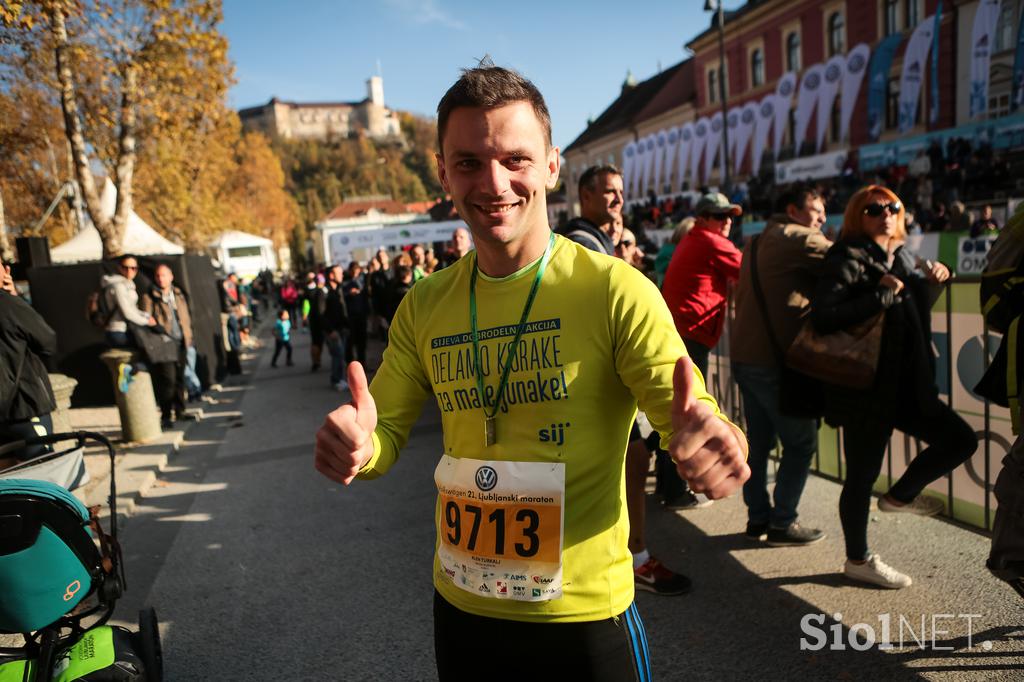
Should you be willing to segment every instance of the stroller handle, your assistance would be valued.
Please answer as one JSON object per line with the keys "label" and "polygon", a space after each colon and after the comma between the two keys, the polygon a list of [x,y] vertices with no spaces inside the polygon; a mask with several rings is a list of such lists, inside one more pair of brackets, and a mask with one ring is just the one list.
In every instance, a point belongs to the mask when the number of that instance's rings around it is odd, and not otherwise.
{"label": "stroller handle", "polygon": [[115,467],[116,461],[116,454],[112,443],[107,437],[100,433],[88,431],[75,431],[69,432],[39,436],[0,445],[0,456],[12,451],[16,451],[27,446],[36,445],[47,445],[68,440],[75,440],[80,448],[88,440],[97,441],[104,445],[108,452],[111,472],[110,479],[110,494],[108,502],[110,510],[111,535],[116,541],[117,537],[117,507]]}

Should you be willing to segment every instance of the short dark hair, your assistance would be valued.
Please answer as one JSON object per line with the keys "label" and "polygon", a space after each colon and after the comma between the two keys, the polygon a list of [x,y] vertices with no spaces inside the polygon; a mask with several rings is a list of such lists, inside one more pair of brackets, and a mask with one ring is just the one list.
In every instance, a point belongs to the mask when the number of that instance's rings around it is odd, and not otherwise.
{"label": "short dark hair", "polygon": [[549,112],[542,95],[534,84],[514,70],[495,66],[489,57],[483,57],[477,67],[463,70],[462,75],[448,90],[439,102],[437,109],[438,152],[443,153],[443,139],[448,120],[453,110],[460,107],[470,107],[493,108],[523,101],[528,102],[532,107],[543,129],[547,148],[551,148],[551,121]]}
{"label": "short dark hair", "polygon": [[612,164],[590,166],[581,175],[578,181],[578,194],[582,194],[584,188],[591,190],[595,189],[598,176],[605,174],[610,174],[622,177],[622,172]]}
{"label": "short dark hair", "polygon": [[138,261],[137,257],[133,254],[127,253],[116,257],[115,259],[119,266],[123,266],[127,259],[132,259]]}
{"label": "short dark hair", "polygon": [[785,213],[791,204],[801,209],[806,206],[807,202],[816,199],[824,199],[821,195],[815,188],[805,185],[800,185],[785,192],[780,196],[776,205],[776,211],[780,213]]}

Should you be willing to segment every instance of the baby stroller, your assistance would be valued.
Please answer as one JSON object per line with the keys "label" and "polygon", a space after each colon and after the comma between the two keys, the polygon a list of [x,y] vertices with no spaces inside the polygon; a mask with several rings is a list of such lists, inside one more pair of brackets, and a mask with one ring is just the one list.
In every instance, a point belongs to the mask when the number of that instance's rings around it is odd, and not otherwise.
{"label": "baby stroller", "polygon": [[[162,654],[155,612],[151,608],[140,611],[138,633],[107,624],[125,587],[122,559],[117,537],[116,485],[114,473],[115,450],[108,439],[97,433],[77,432],[39,437],[0,446],[0,455],[33,445],[75,440],[75,448],[43,455],[0,472],[0,634],[23,636],[24,646],[0,648],[0,682],[70,682],[74,680],[132,682],[157,682],[162,680]],[[86,441],[97,441],[106,446],[110,460],[109,533],[105,532],[98,517],[100,506],[87,508],[53,477],[67,476],[67,467],[55,466],[59,459],[81,457]]]}

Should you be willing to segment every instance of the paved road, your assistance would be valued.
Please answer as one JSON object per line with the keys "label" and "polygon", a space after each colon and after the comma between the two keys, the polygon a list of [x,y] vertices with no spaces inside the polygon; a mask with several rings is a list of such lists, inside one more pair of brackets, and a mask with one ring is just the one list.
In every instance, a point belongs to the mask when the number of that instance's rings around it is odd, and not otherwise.
{"label": "paved road", "polygon": [[[323,373],[309,373],[305,336],[297,335],[296,367],[269,369],[269,351],[263,350],[248,375],[229,386],[225,403],[210,408],[211,416],[190,430],[186,444],[123,530],[130,593],[119,605],[118,616],[126,619],[143,604],[155,604],[162,619],[168,680],[434,680],[431,628],[432,472],[441,443],[437,413],[427,409],[399,463],[387,477],[341,489],[312,470],[313,436],[325,413],[339,401]],[[842,554],[836,509],[837,485],[812,477],[803,504],[805,522],[826,528],[830,539],[810,549],[768,549],[748,542],[739,534],[745,514],[736,497],[690,513],[667,513],[650,504],[649,544],[664,561],[695,578],[695,592],[675,599],[639,594],[638,603],[647,625],[656,679],[928,679],[945,680],[1020,679],[1024,662],[1023,604],[981,569],[987,539],[937,520],[881,516],[870,528],[875,548],[890,562],[913,575],[916,585],[898,593],[850,586],[837,573]],[[808,614],[842,614],[843,638],[849,626],[865,622],[879,631],[881,614],[891,614],[891,640],[898,646],[901,620],[906,649],[854,651],[801,651],[801,619]],[[496,646],[495,663],[515,651]],[[910,639],[909,626],[925,648]]]}

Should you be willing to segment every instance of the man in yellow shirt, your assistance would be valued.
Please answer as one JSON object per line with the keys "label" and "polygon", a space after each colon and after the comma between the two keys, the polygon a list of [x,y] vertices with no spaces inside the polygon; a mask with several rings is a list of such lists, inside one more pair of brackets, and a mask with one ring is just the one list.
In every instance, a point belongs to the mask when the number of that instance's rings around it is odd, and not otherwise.
{"label": "man in yellow shirt", "polygon": [[668,310],[653,284],[625,262],[593,252],[552,234],[546,216],[546,192],[557,183],[560,151],[551,145],[549,112],[539,91],[518,73],[485,63],[464,72],[438,106],[439,178],[473,233],[476,252],[413,287],[395,315],[385,356],[370,387],[358,362],[348,368],[353,401],[329,414],[317,435],[316,468],[328,477],[344,484],[384,474],[396,460],[425,401],[433,396],[442,413],[444,449],[436,469],[435,648],[440,679],[462,679],[493,667],[495,646],[513,642],[522,656],[502,656],[502,675],[572,675],[590,679],[650,679],[646,640],[635,605],[624,484],[624,459],[629,429],[639,404],[665,439],[663,443],[694,490],[719,499],[737,490],[749,475],[744,435],[722,415],[687,356]]}

